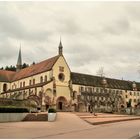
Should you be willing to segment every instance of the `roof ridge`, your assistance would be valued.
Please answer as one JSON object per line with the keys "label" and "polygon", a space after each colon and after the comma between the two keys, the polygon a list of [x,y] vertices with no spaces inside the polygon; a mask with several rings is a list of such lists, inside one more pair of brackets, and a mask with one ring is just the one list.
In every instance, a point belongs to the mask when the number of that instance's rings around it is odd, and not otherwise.
{"label": "roof ridge", "polygon": [[[59,56],[60,55],[56,55],[56,56],[49,58],[39,62],[34,64],[35,65],[31,65],[25,68],[20,70],[19,72],[21,72],[23,70],[27,69],[31,67],[35,67],[36,65],[40,65],[39,64],[49,60]],[[17,71],[16,73],[18,73]]]}
{"label": "roof ridge", "polygon": [[32,76],[43,72],[51,70],[51,69],[59,57],[61,55],[56,55],[56,56],[49,58],[40,62],[30,66],[26,68],[19,70],[21,71],[16,72],[12,79],[12,81],[14,81],[26,78],[30,76]]}
{"label": "roof ridge", "polygon": [[[71,72],[71,73],[84,75],[89,76],[97,77],[98,78],[102,78],[99,76],[88,74],[76,72]],[[127,82],[134,82],[129,80],[124,80],[113,78],[105,77],[106,79],[115,80]],[[140,82],[136,82],[136,83],[140,83]]]}

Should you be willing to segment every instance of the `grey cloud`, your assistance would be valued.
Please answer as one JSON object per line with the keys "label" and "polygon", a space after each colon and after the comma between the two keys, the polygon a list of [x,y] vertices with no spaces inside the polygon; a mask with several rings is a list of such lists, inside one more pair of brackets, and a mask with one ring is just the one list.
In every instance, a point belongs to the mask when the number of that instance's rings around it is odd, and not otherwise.
{"label": "grey cloud", "polygon": [[38,62],[52,56],[57,55],[59,41],[59,37],[62,36],[62,41],[64,48],[64,55],[69,64],[72,71],[82,72],[85,73],[96,74],[96,72],[100,66],[104,66],[106,75],[110,77],[119,78],[123,77],[131,80],[135,79],[140,81],[137,77],[137,68],[136,66],[139,61],[140,44],[139,37],[140,33],[139,14],[140,12],[139,7],[140,3],[129,2],[128,3],[122,2],[115,3],[111,2],[75,2],[31,2],[23,2],[19,4],[18,2],[5,2],[7,3],[0,2],[1,3],[0,7],[1,11],[0,16],[0,49],[3,51],[0,51],[0,66],[8,64],[16,64],[19,46],[21,41],[22,47],[22,51],[23,61],[30,64],[34,61]]}
{"label": "grey cloud", "polygon": [[105,25],[103,28],[103,32],[105,32],[105,34],[108,33],[116,35],[124,34],[128,33],[128,32],[130,29],[130,24],[128,20],[124,18],[122,18],[116,21],[113,21],[109,23],[107,24],[109,25]]}

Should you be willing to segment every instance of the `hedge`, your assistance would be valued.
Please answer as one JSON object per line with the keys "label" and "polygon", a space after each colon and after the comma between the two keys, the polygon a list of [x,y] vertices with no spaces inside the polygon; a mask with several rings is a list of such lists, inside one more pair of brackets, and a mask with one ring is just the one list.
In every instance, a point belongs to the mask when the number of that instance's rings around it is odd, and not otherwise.
{"label": "hedge", "polygon": [[56,110],[53,108],[49,108],[48,111],[48,113],[56,113]]}
{"label": "hedge", "polygon": [[0,113],[29,113],[29,110],[27,108],[23,108],[11,107],[0,107]]}

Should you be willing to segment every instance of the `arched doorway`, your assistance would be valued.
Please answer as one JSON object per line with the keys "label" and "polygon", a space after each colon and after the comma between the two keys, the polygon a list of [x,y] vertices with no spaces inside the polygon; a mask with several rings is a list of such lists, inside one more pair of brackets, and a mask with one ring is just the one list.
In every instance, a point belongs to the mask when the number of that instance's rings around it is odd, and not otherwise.
{"label": "arched doorway", "polygon": [[66,107],[67,101],[65,97],[61,96],[59,98],[58,96],[57,103],[57,110],[60,111],[66,111]]}

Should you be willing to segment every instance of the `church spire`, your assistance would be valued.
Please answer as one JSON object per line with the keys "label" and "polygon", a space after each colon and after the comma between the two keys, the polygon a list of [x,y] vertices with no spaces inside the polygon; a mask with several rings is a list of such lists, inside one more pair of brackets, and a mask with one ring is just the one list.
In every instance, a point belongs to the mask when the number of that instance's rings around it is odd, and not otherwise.
{"label": "church spire", "polygon": [[63,55],[63,47],[61,42],[61,38],[60,37],[59,49],[59,55]]}
{"label": "church spire", "polygon": [[21,50],[21,44],[20,46],[19,53],[17,62],[16,69],[17,72],[21,70],[22,68],[22,63]]}

